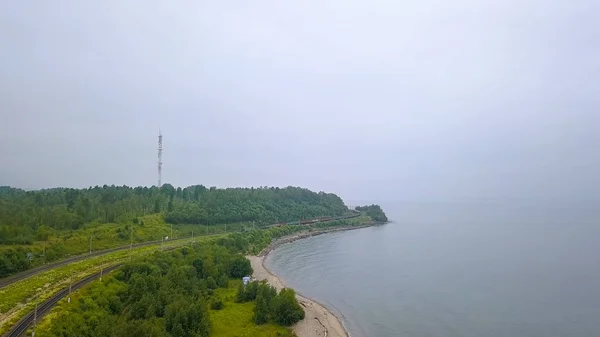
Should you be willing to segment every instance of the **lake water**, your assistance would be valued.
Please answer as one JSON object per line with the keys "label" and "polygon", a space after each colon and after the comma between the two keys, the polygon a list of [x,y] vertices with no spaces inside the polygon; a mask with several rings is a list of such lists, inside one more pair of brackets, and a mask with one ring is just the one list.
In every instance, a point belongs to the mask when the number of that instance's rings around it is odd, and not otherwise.
{"label": "lake water", "polygon": [[592,207],[472,204],[404,204],[382,205],[394,224],[318,236],[281,246],[268,257],[267,266],[300,293],[318,300],[341,315],[352,337],[404,336],[409,337],[441,336],[448,337],[507,337],[600,336],[600,212]]}

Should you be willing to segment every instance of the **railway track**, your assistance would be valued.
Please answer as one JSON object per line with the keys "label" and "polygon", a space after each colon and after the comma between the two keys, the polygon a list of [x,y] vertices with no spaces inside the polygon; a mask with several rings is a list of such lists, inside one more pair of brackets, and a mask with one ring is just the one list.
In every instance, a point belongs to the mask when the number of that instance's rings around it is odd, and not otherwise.
{"label": "railway track", "polygon": [[[35,318],[40,319],[45,314],[61,299],[69,294],[69,287],[66,287],[57,293],[40,305],[38,305],[37,311],[37,316],[34,308],[34,310],[28,313],[7,333],[2,337],[15,337],[24,336],[27,330],[33,323]],[[71,290],[74,291],[100,277],[100,272],[97,272],[78,281],[71,286]],[[108,273],[120,267],[122,263],[104,268],[103,275]]]}
{"label": "railway track", "polygon": [[[0,289],[19,281],[26,279],[39,273],[86,259],[91,257],[95,257],[118,251],[130,249],[130,245],[127,245],[94,252],[90,254],[79,255],[55,262],[40,266],[0,279]],[[309,220],[301,220],[293,222],[281,223],[266,226],[263,228],[269,228],[284,225],[305,225],[315,223],[352,218],[360,216],[360,213],[353,213],[355,214],[335,217],[320,218]],[[161,243],[161,240],[133,244],[131,248],[137,248]],[[185,238],[171,239],[169,242],[189,239],[189,237],[183,237]]]}
{"label": "railway track", "polygon": [[[25,279],[47,270],[49,270],[75,262],[77,262],[92,257],[99,256],[118,251],[130,249],[130,245],[127,245],[94,252],[90,254],[79,255],[66,259],[34,268],[0,279],[0,289],[1,289],[11,284]],[[131,247],[136,248],[157,244],[161,242],[160,240],[156,241],[151,241],[133,244]],[[189,239],[189,237],[168,240],[168,242]]]}
{"label": "railway track", "polygon": [[342,220],[347,219],[355,218],[361,216],[361,213],[353,212],[352,214],[340,216],[332,217],[323,217],[311,219],[307,219],[289,222],[278,223],[266,226],[263,228],[279,227],[288,225],[291,226],[301,226],[332,221]]}

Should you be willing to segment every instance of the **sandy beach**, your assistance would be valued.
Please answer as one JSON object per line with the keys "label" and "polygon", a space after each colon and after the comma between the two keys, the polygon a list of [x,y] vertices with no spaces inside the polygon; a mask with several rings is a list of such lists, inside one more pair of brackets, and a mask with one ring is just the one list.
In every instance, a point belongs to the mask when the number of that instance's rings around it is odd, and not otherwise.
{"label": "sandy beach", "polygon": [[[299,302],[303,307],[305,311],[305,318],[301,321],[295,324],[292,328],[295,334],[299,337],[349,337],[349,333],[345,329],[339,318],[334,314],[318,302],[297,294],[297,298]],[[257,280],[265,280],[279,291],[286,285],[264,265],[265,260],[270,253],[280,245],[313,236],[329,233],[352,230],[369,227],[376,223],[371,222],[367,222],[357,226],[331,228],[317,231],[306,231],[287,236],[274,240],[269,246],[264,249],[256,256],[245,256],[250,260],[253,271],[253,278]]]}
{"label": "sandy beach", "polygon": [[[319,303],[297,294],[298,302],[304,307],[305,313],[305,318],[301,321],[295,324],[292,328],[295,334],[299,337],[349,337],[348,333],[344,328],[340,320],[332,313]],[[246,256],[250,261],[254,271],[253,278],[257,280],[265,280],[274,287],[279,290],[285,287],[282,281],[275,275],[270,272],[264,265],[264,260],[267,256]]]}

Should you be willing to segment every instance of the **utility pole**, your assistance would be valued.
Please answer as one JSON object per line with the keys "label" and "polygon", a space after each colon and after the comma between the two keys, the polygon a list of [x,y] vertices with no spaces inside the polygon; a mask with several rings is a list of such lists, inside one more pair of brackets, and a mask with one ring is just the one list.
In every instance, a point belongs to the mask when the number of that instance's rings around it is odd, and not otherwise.
{"label": "utility pole", "polygon": [[130,234],[130,245],[129,249],[130,255],[130,263],[132,260],[132,250],[133,234],[133,226],[131,226],[130,229],[131,229]]}
{"label": "utility pole", "polygon": [[100,279],[98,280],[102,281],[103,272],[104,258],[102,255],[101,260],[100,276]]}
{"label": "utility pole", "polygon": [[32,337],[35,337],[35,333],[37,321],[37,317],[38,303],[38,296],[39,292],[37,290],[36,293],[36,298],[34,314],[33,327]]}
{"label": "utility pole", "polygon": [[173,226],[171,223],[171,239],[173,239]]}
{"label": "utility pole", "polygon": [[69,282],[70,282],[69,286],[69,290],[68,303],[72,302],[71,301],[72,284],[73,272],[72,270],[71,270]]}
{"label": "utility pole", "polygon": [[89,250],[89,254],[93,253],[92,252],[92,236],[90,236],[90,241]]}
{"label": "utility pole", "polygon": [[131,252],[132,247],[133,235],[133,226],[131,227],[130,238],[130,248],[129,248]]}

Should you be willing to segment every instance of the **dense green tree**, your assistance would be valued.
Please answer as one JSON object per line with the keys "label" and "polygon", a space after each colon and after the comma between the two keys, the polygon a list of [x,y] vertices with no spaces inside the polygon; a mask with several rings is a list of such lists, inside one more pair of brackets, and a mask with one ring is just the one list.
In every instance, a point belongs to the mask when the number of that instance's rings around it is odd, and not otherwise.
{"label": "dense green tree", "polygon": [[233,278],[240,278],[251,275],[253,271],[249,260],[244,257],[238,254],[231,262],[229,270],[229,276]]}
{"label": "dense green tree", "polygon": [[269,314],[270,310],[267,301],[267,299],[264,294],[264,287],[259,287],[256,298],[256,302],[254,310],[254,320],[256,324],[261,325],[267,323],[269,320]]}
{"label": "dense green tree", "polygon": [[195,259],[192,263],[192,264],[196,271],[197,275],[199,278],[203,278],[204,276],[204,264],[202,260],[203,259]]}
{"label": "dense green tree", "polygon": [[259,282],[254,281],[252,282],[251,282],[247,285],[240,285],[238,288],[236,296],[236,301],[239,302],[247,302],[255,300],[257,294],[259,283]]}
{"label": "dense green tree", "polygon": [[277,292],[275,288],[269,285],[265,282],[264,282],[259,286],[263,289],[260,290],[262,294],[262,295],[265,299],[267,304],[271,307],[272,301],[277,295]]}
{"label": "dense green tree", "polygon": [[210,332],[210,323],[208,314],[205,303],[201,300],[191,302],[190,300],[180,299],[167,306],[165,313],[165,323],[166,329],[172,336],[191,337],[195,336],[208,337]]}
{"label": "dense green tree", "polygon": [[217,288],[218,286],[215,280],[212,276],[209,276],[206,281],[207,282],[207,286],[209,289],[213,289],[213,290]]}
{"label": "dense green tree", "polygon": [[228,286],[229,280],[226,274],[222,274],[218,277],[217,282],[217,284],[219,288],[227,288]]}
{"label": "dense green tree", "polygon": [[246,302],[246,293],[244,284],[240,283],[238,286],[236,294],[236,298],[235,301],[239,303]]}
{"label": "dense green tree", "polygon": [[162,319],[155,318],[148,320],[137,320],[124,322],[113,328],[107,327],[106,328],[111,329],[105,332],[100,330],[96,336],[100,337],[103,336],[128,337],[170,337],[170,335],[165,331],[164,324]]}
{"label": "dense green tree", "polygon": [[287,288],[283,288],[280,292],[272,301],[271,305],[273,318],[275,322],[281,325],[288,326],[293,324],[304,318],[305,314],[304,311],[297,301],[294,290]]}

